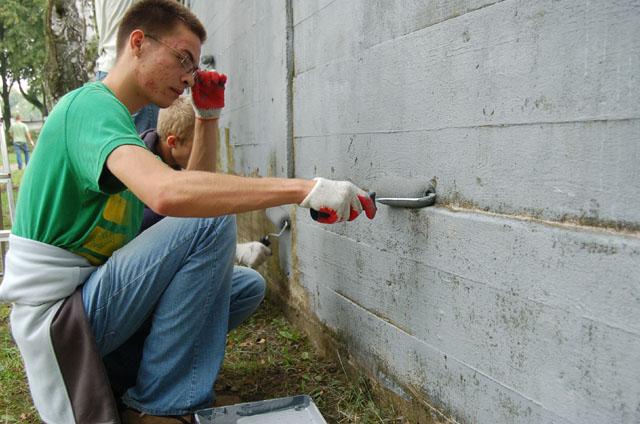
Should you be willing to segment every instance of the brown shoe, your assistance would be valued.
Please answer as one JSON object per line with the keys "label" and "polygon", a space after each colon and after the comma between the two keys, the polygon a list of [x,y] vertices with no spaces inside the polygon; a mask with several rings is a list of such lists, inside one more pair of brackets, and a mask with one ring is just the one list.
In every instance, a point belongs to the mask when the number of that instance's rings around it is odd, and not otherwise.
{"label": "brown shoe", "polygon": [[122,420],[123,424],[176,424],[180,423],[187,424],[192,424],[196,423],[195,419],[193,414],[180,416],[158,416],[150,415],[128,408],[122,413]]}

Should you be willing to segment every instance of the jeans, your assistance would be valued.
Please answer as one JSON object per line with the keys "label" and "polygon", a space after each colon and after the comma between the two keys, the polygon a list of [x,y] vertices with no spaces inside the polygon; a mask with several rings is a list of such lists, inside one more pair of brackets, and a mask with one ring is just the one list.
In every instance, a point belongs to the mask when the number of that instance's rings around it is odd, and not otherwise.
{"label": "jeans", "polygon": [[22,158],[22,153],[24,156],[24,162],[25,166],[29,163],[29,150],[26,142],[13,142],[18,166],[18,169],[22,169],[23,165]]}
{"label": "jeans", "polygon": [[159,111],[159,107],[152,103],[150,103],[139,110],[132,115],[138,134],[141,134],[146,131],[150,129],[154,129],[157,127],[157,123]]}
{"label": "jeans", "polygon": [[[147,130],[156,128],[159,111],[159,107],[154,104],[148,104],[136,112],[132,115],[138,134],[141,134]],[[102,81],[106,77],[108,73],[103,71],[97,71],[95,77],[96,81]]]}
{"label": "jeans", "polygon": [[111,378],[115,374],[124,375],[137,368],[134,387],[124,387],[123,403],[142,412],[154,415],[180,415],[211,406],[213,399],[212,389],[223,360],[227,331],[239,324],[255,310],[264,296],[264,279],[253,270],[233,266],[236,240],[235,216],[225,216],[216,218],[166,218],[145,231],[114,254],[87,279],[83,287],[83,300],[88,319]]}

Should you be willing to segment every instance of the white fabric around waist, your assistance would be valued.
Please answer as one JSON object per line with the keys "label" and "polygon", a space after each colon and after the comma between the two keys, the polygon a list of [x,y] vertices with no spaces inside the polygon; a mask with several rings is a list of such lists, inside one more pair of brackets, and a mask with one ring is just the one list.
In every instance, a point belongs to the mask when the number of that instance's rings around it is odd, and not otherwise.
{"label": "white fabric around waist", "polygon": [[22,354],[33,400],[36,407],[43,420],[48,423],[75,423],[73,411],[55,355],[50,336],[51,323],[64,298],[68,297],[95,269],[86,259],[61,248],[10,234],[9,247],[5,262],[5,276],[0,288],[0,301],[13,302],[11,317],[11,327],[13,336]]}
{"label": "white fabric around waist", "polygon": [[70,295],[95,269],[85,258],[58,247],[10,234],[9,247],[5,261],[5,275],[0,288],[0,301],[16,303],[33,306],[55,302]]}

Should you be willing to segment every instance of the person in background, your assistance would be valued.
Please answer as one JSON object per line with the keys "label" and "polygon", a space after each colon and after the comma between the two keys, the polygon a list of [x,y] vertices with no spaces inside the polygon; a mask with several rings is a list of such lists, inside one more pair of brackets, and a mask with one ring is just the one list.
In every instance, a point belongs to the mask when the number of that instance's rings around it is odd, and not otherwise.
{"label": "person in background", "polygon": [[23,165],[22,159],[22,155],[24,155],[24,166],[28,164],[30,158],[27,140],[33,148],[34,143],[27,125],[22,122],[20,114],[15,114],[15,122],[10,126],[9,132],[12,138],[17,161],[18,169],[22,169]]}

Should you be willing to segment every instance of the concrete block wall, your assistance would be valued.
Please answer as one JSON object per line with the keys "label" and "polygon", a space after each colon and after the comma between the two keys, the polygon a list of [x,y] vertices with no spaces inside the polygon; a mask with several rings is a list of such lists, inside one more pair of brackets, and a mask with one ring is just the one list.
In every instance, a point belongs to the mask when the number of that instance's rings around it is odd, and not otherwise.
{"label": "concrete block wall", "polygon": [[288,83],[286,45],[286,13],[285,2],[257,1],[192,1],[190,6],[201,18],[208,32],[208,40],[202,48],[202,55],[213,54],[219,69],[230,76],[226,94],[227,103],[224,112],[221,136],[220,169],[240,174],[253,175],[287,176],[289,144],[287,136],[287,89]]}
{"label": "concrete block wall", "polygon": [[425,408],[459,423],[639,423],[640,419],[640,42],[640,3],[633,0],[601,2],[567,1],[415,0],[321,0],[219,1],[191,0],[191,6],[206,24],[210,37],[202,52],[216,54],[220,70],[231,74],[222,126],[221,168],[241,175],[345,178],[373,190],[388,176],[436,183],[438,205],[420,211],[380,207],[377,218],[324,227],[311,221],[306,210],[295,208],[293,242],[281,245],[280,265],[306,301],[296,303],[343,340],[362,367],[400,398],[419,398]]}

